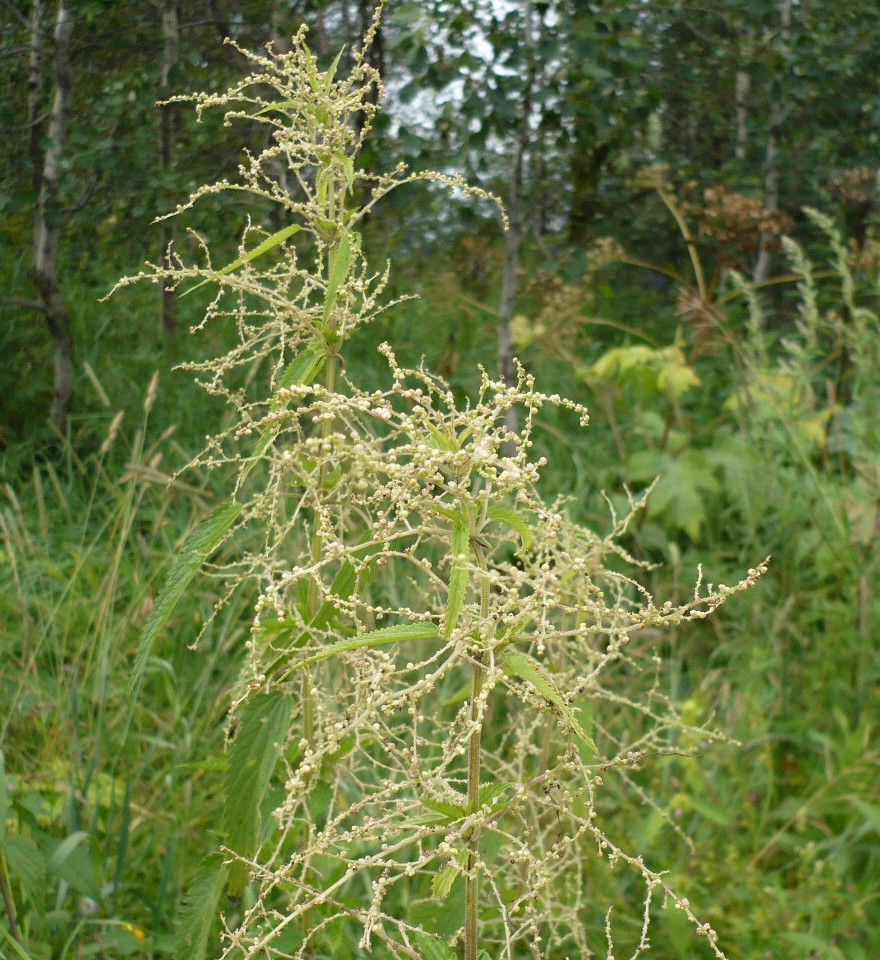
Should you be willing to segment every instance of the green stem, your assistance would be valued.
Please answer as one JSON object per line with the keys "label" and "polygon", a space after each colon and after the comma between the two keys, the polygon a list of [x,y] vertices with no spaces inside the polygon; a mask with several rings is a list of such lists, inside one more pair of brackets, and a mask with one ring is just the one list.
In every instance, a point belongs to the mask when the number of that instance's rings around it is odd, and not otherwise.
{"label": "green stem", "polygon": [[[478,948],[478,879],[476,873],[476,865],[480,832],[475,825],[470,832],[467,839],[468,850],[467,863],[465,907],[465,960],[477,960]],[[482,731],[478,703],[482,688],[483,668],[479,661],[473,664],[472,683],[471,719],[476,726],[471,736],[468,758],[468,813],[473,814],[479,811],[480,805],[479,801],[481,766],[480,748]]]}
{"label": "green stem", "polygon": [[9,882],[5,859],[0,854],[0,894],[2,897],[9,925],[11,935],[16,942],[23,945],[24,942],[20,930],[18,926],[14,903],[11,892]]}
{"label": "green stem", "polygon": [[[472,671],[471,708],[471,721],[474,728],[470,738],[468,754],[468,814],[474,816],[480,809],[481,763],[481,743],[483,719],[479,705],[483,686],[484,672],[484,655],[480,654],[474,660]],[[467,859],[465,905],[465,960],[478,960],[478,880],[476,867],[481,829],[474,825],[467,837]],[[477,563],[483,574],[481,578],[480,624],[487,624],[489,610],[489,583],[485,575],[486,565],[483,549],[475,543],[471,543]]]}

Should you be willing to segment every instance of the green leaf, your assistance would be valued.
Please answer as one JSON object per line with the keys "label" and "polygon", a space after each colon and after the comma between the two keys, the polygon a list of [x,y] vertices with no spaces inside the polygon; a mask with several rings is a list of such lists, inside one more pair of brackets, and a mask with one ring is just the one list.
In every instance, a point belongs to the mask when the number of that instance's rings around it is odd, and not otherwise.
{"label": "green leaf", "polygon": [[481,807],[488,806],[495,810],[499,809],[505,805],[498,801],[508,792],[512,790],[514,785],[509,783],[485,783],[480,786],[479,793],[479,803]]}
{"label": "green leaf", "polygon": [[[225,795],[223,822],[228,845],[245,856],[253,856],[257,851],[260,822],[260,807],[263,801],[290,722],[291,707],[289,699],[279,691],[256,696],[247,701],[241,714],[238,732],[229,755],[229,763],[224,777]],[[231,872],[230,891],[233,895],[240,895],[245,885],[245,869],[243,865],[235,863]]]}
{"label": "green leaf", "polygon": [[511,528],[519,535],[521,542],[521,548],[517,553],[523,553],[532,547],[533,540],[532,532],[528,522],[521,514],[509,509],[498,507],[488,509],[488,518],[501,523]]}
{"label": "green leaf", "polygon": [[148,617],[135,659],[129,691],[133,692],[142,676],[154,642],[159,632],[168,620],[208,555],[219,545],[242,510],[242,504],[232,502],[220,506],[207,516],[185,542]]}
{"label": "green leaf", "polygon": [[467,814],[466,805],[422,796],[421,801],[424,806],[436,813],[438,813],[445,817],[447,822],[452,822],[464,818]]}
{"label": "green leaf", "polygon": [[46,861],[43,854],[31,838],[23,835],[13,835],[9,839],[3,851],[9,870],[20,882],[26,898],[36,904],[42,904],[47,887],[46,870]]}
{"label": "green leaf", "polygon": [[527,682],[543,697],[553,705],[575,735],[596,754],[597,750],[595,743],[583,728],[574,711],[566,702],[545,668],[521,652],[509,648],[503,653],[502,661],[505,671]]}
{"label": "green leaf", "polygon": [[99,897],[99,886],[96,876],[87,834],[82,831],[77,831],[68,836],[54,848],[47,865],[48,872],[57,876],[68,883],[71,888],[82,894],[95,898]]}
{"label": "green leaf", "polygon": [[325,325],[329,322],[332,312],[335,307],[339,289],[347,276],[352,262],[351,237],[347,234],[343,234],[332,250],[330,261],[330,269],[323,311],[323,321]]}
{"label": "green leaf", "polygon": [[312,339],[302,351],[293,358],[285,369],[278,383],[278,389],[286,389],[296,385],[308,385],[314,380],[326,360],[326,351],[324,346],[320,341]]}
{"label": "green leaf", "polygon": [[50,858],[47,867],[49,872],[57,874],[63,867],[65,863],[71,856],[76,849],[89,835],[83,831],[76,831],[65,838],[57,847]]}
{"label": "green leaf", "polygon": [[452,554],[452,564],[444,620],[444,636],[448,638],[456,624],[464,603],[471,571],[470,525],[466,516],[459,514],[453,523],[451,540]]}
{"label": "green leaf", "polygon": [[186,957],[190,960],[205,960],[209,938],[219,915],[220,902],[227,878],[228,868],[223,862],[224,858],[221,853],[211,853],[203,858],[188,888],[185,901],[179,913],[176,926],[174,956]]}
{"label": "green leaf", "polygon": [[454,881],[462,872],[462,865],[456,860],[452,860],[444,865],[434,876],[431,883],[432,898],[441,903],[447,899],[451,891]]}
{"label": "green leaf", "polygon": [[437,639],[440,635],[437,627],[434,623],[418,622],[397,625],[379,629],[334,643],[318,653],[298,662],[291,667],[291,672],[312,663],[327,659],[339,653],[357,649],[413,640],[422,640]]}
{"label": "green leaf", "polygon": [[648,500],[647,515],[652,518],[663,517],[676,527],[684,531],[693,539],[697,539],[708,516],[707,505],[708,498],[718,492],[719,486],[716,476],[716,465],[708,455],[701,450],[689,449],[677,457],[653,451],[641,451],[631,456],[628,462],[627,476],[629,480],[639,482],[650,481],[659,475],[659,479]]}
{"label": "green leaf", "polygon": [[457,956],[454,950],[445,942],[436,937],[421,931],[415,931],[413,934],[413,939],[422,956],[423,960],[458,960]]}
{"label": "green leaf", "polygon": [[[269,237],[242,257],[217,271],[217,275],[227,275],[244,264],[253,260],[272,249],[302,230],[302,225],[295,224],[284,228]],[[180,295],[180,299],[212,281],[213,277],[209,277],[190,288]]]}

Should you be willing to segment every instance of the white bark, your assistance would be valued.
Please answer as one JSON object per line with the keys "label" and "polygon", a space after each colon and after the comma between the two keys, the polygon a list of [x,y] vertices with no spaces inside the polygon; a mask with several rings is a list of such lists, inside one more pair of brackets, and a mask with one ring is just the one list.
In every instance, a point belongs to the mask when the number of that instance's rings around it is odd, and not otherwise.
{"label": "white bark", "polygon": [[[57,274],[57,263],[61,226],[58,215],[59,167],[65,144],[72,82],[71,45],[73,18],[63,0],[59,0],[54,31],[53,71],[54,95],[41,164],[34,168],[34,179],[38,194],[36,217],[32,278],[40,294],[52,341],[54,374],[54,384],[50,420],[60,433],[65,432],[73,401],[74,379],[74,342],[71,318],[61,292]],[[41,47],[42,28],[35,9],[32,42],[32,66],[39,63],[41,56],[34,47]],[[33,110],[38,97],[30,104]]]}
{"label": "white bark", "polygon": [[[772,102],[764,166],[765,183],[764,188],[764,208],[772,213],[776,213],[779,208],[779,143],[782,127],[790,108],[781,96]],[[766,279],[769,267],[769,251],[770,235],[764,233],[760,239],[757,259],[753,271],[753,281],[758,282]],[[783,41],[787,43],[791,35],[792,13],[792,0],[782,0],[780,7],[780,30]]]}
{"label": "white bark", "polygon": [[[160,82],[163,99],[170,95],[171,73],[179,58],[180,34],[177,0],[163,0],[161,12],[163,39],[163,56]],[[175,127],[176,115],[175,105],[166,103],[160,107],[159,140],[160,161],[164,172],[168,172],[173,168],[176,145]],[[177,306],[176,295],[169,282],[163,282],[162,290],[161,328],[167,342],[173,346],[177,335]],[[171,270],[171,250],[175,237],[176,220],[163,220],[161,241],[163,266]]]}

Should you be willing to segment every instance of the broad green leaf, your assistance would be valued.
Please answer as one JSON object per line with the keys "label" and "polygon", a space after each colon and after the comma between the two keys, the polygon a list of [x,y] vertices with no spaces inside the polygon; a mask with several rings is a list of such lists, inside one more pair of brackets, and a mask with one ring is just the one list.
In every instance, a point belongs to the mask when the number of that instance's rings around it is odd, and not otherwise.
{"label": "broad green leaf", "polygon": [[[226,841],[230,847],[246,856],[253,856],[256,852],[260,823],[260,807],[267,792],[271,776],[290,723],[291,703],[280,691],[256,696],[247,701],[240,717],[239,728],[229,755],[229,763],[224,777],[225,795],[223,818]],[[233,864],[230,882],[230,893],[240,896],[245,884],[245,870],[242,864]]]}
{"label": "broad green leaf", "polygon": [[455,880],[462,872],[462,866],[458,861],[452,860],[444,865],[435,875],[432,880],[431,887],[432,895],[435,900],[441,903],[446,900],[450,893]]}
{"label": "broad green leaf", "polygon": [[277,385],[279,389],[285,389],[297,385],[308,385],[314,380],[326,360],[326,351],[324,346],[320,341],[312,339],[303,350],[292,359],[285,369]]}
{"label": "broad green leaf", "polygon": [[708,513],[708,498],[718,492],[719,486],[716,476],[716,466],[707,454],[700,450],[690,449],[675,457],[655,451],[641,451],[631,456],[628,462],[627,476],[630,481],[648,482],[660,476],[648,500],[647,515],[652,518],[662,516],[694,539],[698,538]]}
{"label": "broad green leaf", "polygon": [[71,888],[79,893],[95,898],[99,896],[99,885],[96,877],[87,833],[78,830],[55,846],[47,865],[48,872],[57,876],[68,883]]}
{"label": "broad green leaf", "polygon": [[574,734],[596,753],[597,749],[593,740],[584,730],[572,708],[568,705],[545,668],[521,652],[509,648],[503,653],[502,660],[505,671],[527,682],[543,697],[553,705],[566,722]]}
{"label": "broad green leaf", "polygon": [[[237,269],[245,263],[250,262],[272,249],[302,230],[302,225],[295,224],[284,228],[269,237],[239,259],[225,266],[216,272],[219,276],[226,275]],[[203,286],[211,282],[214,278],[206,278],[180,295],[181,299]]]}
{"label": "broad green leaf", "polygon": [[58,873],[76,849],[89,835],[83,831],[76,831],[65,838],[57,847],[51,856],[48,862],[47,867],[50,873]]}
{"label": "broad green leaf", "polygon": [[504,794],[513,789],[514,784],[504,783],[485,783],[480,786],[479,795],[479,802],[481,807],[488,806],[496,810],[504,806],[500,801]]}
{"label": "broad green leaf", "polygon": [[451,946],[438,938],[422,931],[414,931],[413,939],[422,956],[423,960],[458,960],[456,952]]}
{"label": "broad green leaf", "polygon": [[12,875],[20,882],[26,898],[37,904],[42,903],[47,886],[46,869],[46,861],[43,854],[30,837],[16,834],[10,837],[3,851],[9,869]]}
{"label": "broad green leaf", "polygon": [[174,956],[185,957],[189,960],[205,960],[209,938],[219,914],[221,899],[228,875],[228,867],[223,863],[224,857],[219,852],[204,856],[190,884],[176,923]]}
{"label": "broad green leaf", "polygon": [[467,810],[465,804],[457,804],[453,802],[441,800],[435,798],[423,797],[421,799],[422,804],[429,809],[444,816],[449,823],[463,818],[467,815]]}
{"label": "broad green leaf", "polygon": [[532,532],[528,522],[523,516],[510,509],[498,507],[488,509],[488,518],[501,523],[511,528],[519,535],[521,542],[521,548],[517,553],[523,553],[532,547],[533,540]]}
{"label": "broad green leaf", "polygon": [[347,234],[343,234],[337,244],[333,247],[330,259],[330,269],[325,297],[323,313],[323,323],[327,325],[335,307],[339,289],[348,274],[352,260],[351,237]]}
{"label": "broad green leaf", "polygon": [[470,573],[471,558],[470,543],[470,526],[467,518],[459,514],[453,524],[451,541],[452,555],[452,564],[444,620],[444,636],[448,637],[456,625],[459,615],[464,604]]}
{"label": "broad green leaf", "polygon": [[480,950],[478,954],[477,960],[491,960],[490,956],[486,950]]}
{"label": "broad green leaf", "polygon": [[434,623],[418,622],[420,623],[401,624],[376,630],[332,644],[318,653],[298,662],[290,667],[292,672],[312,663],[327,659],[339,653],[357,649],[413,640],[422,640],[437,639],[440,633]]}
{"label": "broad green leaf", "polygon": [[459,450],[460,446],[455,436],[441,431],[431,424],[429,422],[426,426],[431,436],[429,441],[430,445],[436,449],[452,452]]}
{"label": "broad green leaf", "polygon": [[5,760],[3,751],[0,748],[0,853],[6,841],[7,831],[7,820],[9,812],[9,791],[5,771]]}
{"label": "broad green leaf", "polygon": [[242,504],[232,502],[222,505],[209,514],[184,543],[158,596],[147,620],[135,660],[129,690],[133,691],[141,679],[154,642],[159,632],[168,620],[208,555],[219,545],[242,510]]}

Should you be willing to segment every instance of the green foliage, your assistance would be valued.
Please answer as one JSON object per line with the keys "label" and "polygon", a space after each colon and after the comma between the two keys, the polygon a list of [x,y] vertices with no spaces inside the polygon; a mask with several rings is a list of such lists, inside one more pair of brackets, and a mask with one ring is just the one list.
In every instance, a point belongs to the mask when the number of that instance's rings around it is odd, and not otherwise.
{"label": "green foliage", "polygon": [[132,670],[131,687],[134,691],[141,680],[154,642],[159,632],[169,620],[179,602],[208,556],[221,544],[242,510],[242,506],[236,502],[218,506],[186,540],[173,564],[163,588],[157,598],[146,623]]}
{"label": "green foliage", "polygon": [[[240,350],[238,367],[196,371],[224,399],[248,398],[244,420],[164,371],[148,427],[135,425],[141,387],[157,364],[153,287],[96,306],[118,262],[138,259],[154,212],[227,161],[220,117],[196,127],[181,109],[179,169],[155,177],[156,22],[90,4],[89,71],[79,75],[74,129],[65,286],[81,347],[77,411],[66,443],[41,434],[48,362],[40,315],[3,304],[8,375],[2,397],[3,492],[0,507],[0,623],[8,640],[0,675],[0,740],[6,755],[2,855],[21,940],[0,908],[0,953],[26,958],[215,955],[222,923],[236,932],[259,891],[248,875],[279,844],[291,859],[317,830],[356,830],[389,809],[413,830],[432,828],[423,865],[398,849],[344,881],[346,863],[376,855],[397,820],[313,860],[295,882],[338,884],[328,901],[270,941],[278,952],[364,957],[359,919],[391,864],[373,955],[458,954],[469,863],[464,759],[445,765],[440,743],[467,744],[473,662],[482,652],[480,556],[487,559],[491,604],[543,562],[539,591],[518,597],[489,643],[509,670],[487,696],[477,804],[487,807],[477,852],[508,906],[540,875],[522,839],[535,824],[541,843],[567,842],[579,859],[549,895],[564,907],[586,890],[576,920],[551,925],[560,956],[602,951],[606,922],[622,956],[640,945],[638,872],[602,870],[594,839],[571,841],[563,812],[597,820],[622,850],[637,851],[742,956],[875,958],[878,945],[876,689],[878,384],[876,266],[869,145],[871,15],[795,4],[792,37],[774,36],[774,4],[741,2],[710,13],[674,4],[607,5],[538,31],[542,57],[561,66],[532,88],[539,133],[524,170],[533,232],[526,236],[518,350],[548,391],[590,401],[592,426],[582,437],[565,407],[534,410],[533,461],[547,456],[533,501],[489,500],[461,513],[462,492],[435,497],[429,520],[417,568],[404,539],[388,555],[348,482],[366,478],[363,464],[343,451],[344,420],[308,421],[331,410],[327,382],[365,406],[351,424],[394,481],[414,449],[394,455],[404,401],[386,393],[390,370],[372,352],[386,338],[411,367],[442,368],[457,403],[475,392],[471,369],[494,362],[493,302],[500,259],[481,212],[393,193],[334,246],[327,227],[250,193],[199,212],[217,274],[181,305],[181,322],[198,322],[207,292],[225,299],[189,360]],[[488,13],[468,6],[400,4],[383,27],[386,53],[412,55],[410,93],[465,75],[464,111],[447,104],[432,129],[376,122],[356,165],[348,152],[325,158],[349,210],[372,196],[376,158],[451,159],[490,181],[509,175],[506,159],[525,84],[514,69],[495,83],[458,40]],[[814,213],[794,223],[800,245],[773,254],[790,279],[756,288],[725,273],[731,264],[751,267],[750,234],[725,242],[709,234],[703,188],[720,178],[757,202],[770,105],[782,95],[790,107],[780,140],[783,208],[837,204],[852,241]],[[578,644],[578,604],[620,587],[627,605],[648,592],[679,603],[699,562],[708,581],[728,583],[766,551],[775,559],[757,588],[705,624],[646,624],[612,668],[604,699],[576,685],[596,665]],[[10,297],[33,296],[23,266],[30,241],[23,142],[24,72],[15,73],[22,37],[6,32],[2,113],[13,133],[4,151],[2,273]],[[300,339],[287,328],[269,359],[235,341],[235,299],[251,310],[242,328],[268,330],[291,306],[269,313],[244,284],[272,270],[287,295],[293,256],[318,280]],[[600,771],[606,785],[585,796],[553,765],[567,749],[596,764],[566,711],[595,742],[601,763],[652,726],[632,702],[681,721],[631,763]],[[647,154],[698,182],[675,200],[702,261],[703,299],[662,202],[624,181]],[[365,270],[362,248],[395,261],[388,298],[418,289],[422,297],[351,331],[338,322],[359,301],[351,271]],[[206,471],[238,457],[237,516],[212,553],[180,552],[189,531],[220,502]],[[628,548],[585,534],[575,552],[612,570],[617,588],[561,566],[554,512],[598,530],[609,523],[605,490]],[[412,718],[405,710],[336,729],[349,707],[420,677],[424,660],[445,671]],[[234,64],[205,27],[189,26],[174,91],[204,80],[223,90]],[[401,715],[422,737],[419,757],[435,776],[371,809],[358,807],[384,776],[411,768],[392,753]],[[694,954],[693,924],[685,909],[650,904],[653,952],[672,958]],[[433,482],[445,490],[476,438],[423,414],[422,443],[442,453]],[[562,248],[565,233],[578,246],[602,231],[623,239],[631,257],[605,269]],[[746,161],[732,158],[736,73],[751,77]],[[521,18],[494,15],[490,47],[525,65]],[[277,693],[291,703],[289,730],[274,740],[250,716]],[[199,240],[181,235],[181,292],[207,279]],[[254,793],[228,762],[253,742],[269,785]],[[150,617],[160,617],[133,701],[129,691],[133,655]],[[172,609],[153,577],[184,559],[186,585]],[[296,895],[280,881],[250,914],[289,915]],[[231,26],[240,40],[260,44],[269,31],[253,4]],[[309,61],[307,89],[331,89],[352,62],[346,51],[334,72]],[[648,290],[638,251],[650,249],[674,290]],[[529,607],[561,584],[568,591],[566,618]],[[222,439],[185,477],[177,475],[215,423]],[[277,129],[261,122],[235,131],[257,154]],[[309,800],[277,826],[289,778]],[[485,937],[500,922],[483,874],[480,890]],[[267,517],[287,531],[273,542],[275,574],[262,558]],[[650,499],[633,517],[624,489],[654,484]],[[523,800],[515,790],[544,768],[554,773]],[[740,749],[707,740],[706,722],[742,742]],[[236,837],[229,810],[245,810],[250,837]],[[269,116],[282,121],[302,98],[285,95]],[[310,709],[314,744],[331,731],[326,750],[302,745]],[[320,11],[332,44],[345,19]],[[509,960],[499,936],[479,960]],[[534,952],[524,937],[509,952],[517,960]],[[308,261],[313,241],[324,244],[321,264]],[[570,7],[547,5],[545,26]],[[518,742],[532,759],[512,769]],[[243,899],[229,901],[230,869]]]}

